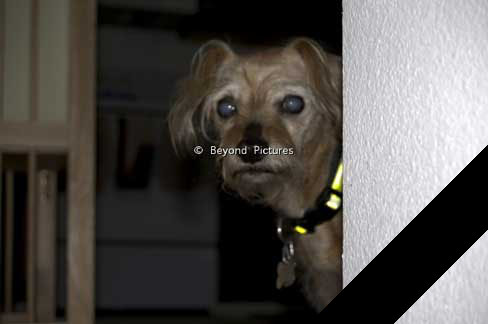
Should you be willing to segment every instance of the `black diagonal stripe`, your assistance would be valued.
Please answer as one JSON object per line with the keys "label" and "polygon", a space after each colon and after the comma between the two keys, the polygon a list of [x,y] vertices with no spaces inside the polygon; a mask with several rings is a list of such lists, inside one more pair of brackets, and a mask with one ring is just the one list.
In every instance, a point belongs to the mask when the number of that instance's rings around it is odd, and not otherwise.
{"label": "black diagonal stripe", "polygon": [[[488,216],[486,211],[488,199],[485,194],[488,177],[488,173],[485,161],[488,154],[485,149],[413,220],[402,230],[400,234],[377,255],[343,290],[320,314],[322,323],[346,323],[353,322],[359,315],[362,323],[394,323],[447,270],[488,230]],[[392,214],[392,218],[397,216]]]}

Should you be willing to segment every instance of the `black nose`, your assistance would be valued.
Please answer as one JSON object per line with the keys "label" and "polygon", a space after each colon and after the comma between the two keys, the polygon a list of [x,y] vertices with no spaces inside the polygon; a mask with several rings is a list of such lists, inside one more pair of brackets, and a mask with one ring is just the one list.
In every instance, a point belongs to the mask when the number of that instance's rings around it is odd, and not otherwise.
{"label": "black nose", "polygon": [[246,150],[241,150],[239,156],[243,162],[252,164],[257,162],[263,159],[262,148],[268,147],[268,143],[262,138],[262,125],[255,123],[250,123],[246,128],[243,135],[243,140],[239,143],[238,147],[242,149],[246,147]]}
{"label": "black nose", "polygon": [[242,149],[246,148],[246,150],[241,150],[239,154],[240,159],[244,162],[252,164],[258,162],[264,158],[264,154],[262,154],[262,149],[269,145],[263,140],[255,140],[251,141],[247,140],[244,140],[240,142],[238,147]]}

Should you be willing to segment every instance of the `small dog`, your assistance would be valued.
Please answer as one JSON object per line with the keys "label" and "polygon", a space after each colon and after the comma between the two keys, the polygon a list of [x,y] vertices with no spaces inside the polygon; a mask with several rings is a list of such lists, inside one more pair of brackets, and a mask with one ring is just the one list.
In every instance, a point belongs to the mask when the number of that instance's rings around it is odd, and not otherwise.
{"label": "small dog", "polygon": [[[234,149],[234,154],[217,155],[216,160],[224,188],[230,189],[251,202],[264,204],[271,207],[281,220],[300,220],[310,210],[314,208],[335,169],[333,163],[337,150],[342,144],[342,66],[340,58],[326,52],[313,40],[305,38],[296,38],[283,47],[270,48],[251,55],[238,55],[225,42],[214,40],[206,43],[196,53],[192,62],[190,76],[184,80],[175,104],[168,117],[171,137],[177,151],[192,149],[203,138],[223,149]],[[292,284],[296,273],[305,295],[316,310],[322,310],[342,289],[342,214],[340,210],[332,219],[316,225],[312,233],[306,235],[290,234],[285,237],[287,259],[278,266],[278,288]]]}

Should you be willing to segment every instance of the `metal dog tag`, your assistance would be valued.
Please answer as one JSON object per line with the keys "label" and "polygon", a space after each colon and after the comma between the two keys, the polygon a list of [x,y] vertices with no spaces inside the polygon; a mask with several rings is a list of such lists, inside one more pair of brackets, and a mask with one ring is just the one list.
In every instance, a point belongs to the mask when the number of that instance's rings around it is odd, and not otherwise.
{"label": "metal dog tag", "polygon": [[278,264],[277,271],[277,284],[276,282],[277,289],[279,289],[290,286],[294,283],[295,279],[295,270],[296,264],[294,258],[294,246],[292,241],[287,241],[284,245],[282,251],[282,261]]}
{"label": "metal dog tag", "polygon": [[278,264],[277,270],[278,274],[277,275],[277,280],[276,285],[277,289],[285,288],[290,286],[294,283],[295,279],[295,267],[296,265],[294,261],[293,261],[286,263],[282,261]]}

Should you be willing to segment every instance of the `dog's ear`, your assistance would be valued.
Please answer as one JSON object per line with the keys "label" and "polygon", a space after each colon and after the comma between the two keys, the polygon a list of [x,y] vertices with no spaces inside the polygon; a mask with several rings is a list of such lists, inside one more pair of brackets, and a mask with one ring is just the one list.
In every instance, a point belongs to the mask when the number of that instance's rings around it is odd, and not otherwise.
{"label": "dog's ear", "polygon": [[172,142],[175,149],[178,153],[182,153],[192,151],[194,146],[202,136],[207,139],[212,132],[212,128],[210,114],[210,109],[204,109],[206,99],[216,82],[219,69],[230,60],[236,56],[231,48],[224,42],[217,40],[211,40],[200,47],[194,56],[191,64],[190,75],[181,82],[174,104],[168,116],[169,128]]}
{"label": "dog's ear", "polygon": [[227,43],[219,40],[210,40],[199,48],[193,58],[191,65],[191,75],[195,78],[200,78],[203,80],[207,80],[214,77],[219,67],[226,61],[235,56],[234,52]]}
{"label": "dog's ear", "polygon": [[317,93],[326,104],[326,110],[330,113],[337,123],[342,123],[342,62],[341,58],[337,56],[324,51],[318,43],[311,39],[305,38],[295,38],[286,46],[285,50],[293,51],[299,55],[305,65],[308,72],[310,80],[316,89]]}

